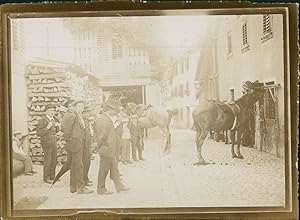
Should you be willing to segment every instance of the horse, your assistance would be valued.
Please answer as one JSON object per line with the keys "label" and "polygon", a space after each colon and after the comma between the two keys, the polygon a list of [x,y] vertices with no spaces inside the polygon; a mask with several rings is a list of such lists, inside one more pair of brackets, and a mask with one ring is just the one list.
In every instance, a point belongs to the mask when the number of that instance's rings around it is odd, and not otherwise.
{"label": "horse", "polygon": [[154,107],[150,105],[146,106],[148,105],[140,104],[138,105],[134,103],[128,103],[127,105],[127,109],[130,113],[131,114],[136,114],[138,117],[139,126],[142,128],[153,128],[157,126],[158,126],[163,133],[166,138],[165,146],[164,149],[164,153],[169,153],[171,149],[171,138],[170,125],[173,115],[177,115],[177,109],[167,109],[160,107]]}
{"label": "horse", "polygon": [[[203,165],[207,164],[202,156],[201,149],[204,141],[208,133],[212,130],[218,133],[222,131],[226,131],[230,130],[231,148],[232,158],[244,159],[240,151],[241,137],[244,130],[249,123],[249,107],[254,105],[258,101],[260,100],[263,94],[263,84],[256,81],[251,84],[252,89],[248,92],[243,94],[241,98],[237,99],[234,104],[231,105],[222,103],[222,102],[214,100],[209,102],[207,105],[201,106],[200,105],[196,107],[192,114],[196,131],[196,142],[198,157],[198,162],[194,163],[194,165]],[[234,147],[235,143],[237,146],[237,153],[236,155]],[[238,109],[238,114],[234,111],[232,109]],[[237,140],[234,139],[237,133]],[[248,84],[250,83],[248,80]]]}

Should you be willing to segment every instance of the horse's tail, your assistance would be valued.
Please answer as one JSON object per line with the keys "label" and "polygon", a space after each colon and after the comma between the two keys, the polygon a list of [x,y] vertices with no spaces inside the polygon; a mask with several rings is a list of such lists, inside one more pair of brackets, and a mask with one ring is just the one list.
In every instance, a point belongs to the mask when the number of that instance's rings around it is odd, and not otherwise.
{"label": "horse's tail", "polygon": [[178,113],[178,109],[176,108],[172,109],[168,109],[167,111],[169,115],[168,125],[169,124],[170,125],[173,115],[176,115]]}

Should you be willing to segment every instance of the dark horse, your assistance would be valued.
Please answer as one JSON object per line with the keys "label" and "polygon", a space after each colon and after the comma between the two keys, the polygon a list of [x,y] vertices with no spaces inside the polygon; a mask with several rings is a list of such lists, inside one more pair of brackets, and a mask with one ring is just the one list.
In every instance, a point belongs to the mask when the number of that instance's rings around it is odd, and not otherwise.
{"label": "dark horse", "polygon": [[[256,81],[252,83],[248,81],[248,86],[250,83],[251,90],[243,95],[242,97],[235,101],[235,108],[239,109],[237,116],[232,110],[232,106],[223,103],[218,101],[210,101],[207,105],[201,106],[197,106],[193,112],[193,116],[194,124],[196,131],[196,141],[198,156],[198,160],[194,165],[205,165],[206,163],[202,156],[201,150],[203,143],[209,132],[213,130],[218,133],[224,131],[231,130],[230,135],[232,147],[231,150],[232,156],[233,158],[244,159],[240,151],[241,137],[246,127],[249,123],[249,107],[254,105],[262,96],[263,92],[263,84]],[[237,144],[237,155],[235,152],[234,145]],[[234,140],[237,132],[237,141]]]}

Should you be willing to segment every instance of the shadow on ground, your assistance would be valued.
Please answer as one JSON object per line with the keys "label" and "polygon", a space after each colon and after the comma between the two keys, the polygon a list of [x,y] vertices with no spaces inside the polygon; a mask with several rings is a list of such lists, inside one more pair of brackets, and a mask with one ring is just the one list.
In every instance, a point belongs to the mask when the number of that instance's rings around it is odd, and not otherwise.
{"label": "shadow on ground", "polygon": [[17,210],[22,210],[27,209],[25,210],[36,209],[38,207],[48,199],[48,197],[46,196],[38,196],[40,197],[34,196],[36,197],[24,197],[20,199],[21,200],[17,202],[14,209]]}

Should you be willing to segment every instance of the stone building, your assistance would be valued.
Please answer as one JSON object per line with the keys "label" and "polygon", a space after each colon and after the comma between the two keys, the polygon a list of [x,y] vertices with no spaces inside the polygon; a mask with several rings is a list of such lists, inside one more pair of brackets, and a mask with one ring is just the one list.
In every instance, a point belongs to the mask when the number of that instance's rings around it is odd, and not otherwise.
{"label": "stone building", "polygon": [[207,57],[201,58],[213,61],[211,64],[212,74],[207,75],[211,77],[205,80],[204,74],[200,71],[197,78],[202,78],[206,84],[210,86],[208,90],[211,94],[217,94],[216,98],[222,101],[228,100],[233,94],[236,99],[242,96],[242,83],[248,80],[253,81],[258,80],[265,84],[265,92],[263,101],[256,106],[255,127],[255,147],[260,150],[268,152],[281,157],[284,157],[284,130],[285,126],[284,121],[284,98],[284,52],[283,29],[283,19],[281,15],[269,14],[263,14],[259,15],[234,15],[223,17],[211,24],[211,28],[210,33],[212,37],[208,38],[206,45],[211,45],[210,53],[206,53]]}

